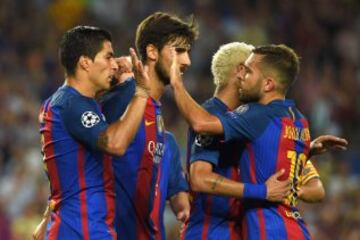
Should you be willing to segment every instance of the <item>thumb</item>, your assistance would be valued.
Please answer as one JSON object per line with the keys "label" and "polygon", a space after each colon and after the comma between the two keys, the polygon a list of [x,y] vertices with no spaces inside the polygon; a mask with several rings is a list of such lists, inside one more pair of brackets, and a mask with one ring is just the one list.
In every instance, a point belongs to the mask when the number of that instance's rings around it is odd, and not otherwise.
{"label": "thumb", "polygon": [[138,59],[137,60],[137,56],[135,50],[132,48],[130,48],[129,51],[131,59],[131,62],[133,66],[135,66]]}
{"label": "thumb", "polygon": [[282,169],[280,170],[273,175],[273,177],[277,179],[281,177],[285,172],[285,169]]}
{"label": "thumb", "polygon": [[145,73],[148,74],[149,70],[149,69],[148,65],[144,65],[143,68]]}
{"label": "thumb", "polygon": [[323,146],[324,145],[320,142],[315,142],[313,146],[315,148],[322,148]]}

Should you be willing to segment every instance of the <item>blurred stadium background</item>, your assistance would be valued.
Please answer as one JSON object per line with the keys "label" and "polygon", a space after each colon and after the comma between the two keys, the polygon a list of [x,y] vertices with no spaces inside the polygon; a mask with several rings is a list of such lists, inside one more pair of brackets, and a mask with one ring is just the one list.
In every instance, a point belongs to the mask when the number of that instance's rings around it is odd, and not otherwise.
{"label": "blurred stadium background", "polygon": [[[192,48],[192,66],[185,75],[186,83],[193,96],[200,102],[210,97],[214,89],[210,72],[211,57],[221,44],[233,41],[243,41],[254,44],[275,43],[284,43],[296,49],[302,58],[301,77],[289,93],[310,119],[313,137],[326,133],[335,134],[347,138],[350,143],[348,151],[323,155],[313,161],[319,170],[327,191],[326,200],[319,204],[300,204],[303,214],[315,239],[360,239],[360,67],[360,2],[356,0],[304,0],[300,1],[284,0],[249,0],[215,1],[207,0],[187,1],[165,0],[161,1],[141,0],[124,1],[120,0],[53,0],[0,0],[0,240],[14,239],[19,240],[30,239],[32,231],[41,218],[46,202],[49,190],[48,182],[43,172],[39,141],[37,117],[40,102],[46,98],[63,83],[63,73],[57,58],[57,50],[59,38],[67,28],[80,24],[97,25],[113,32],[115,49],[119,55],[127,54],[128,47],[133,45],[136,26],[144,17],[157,10],[169,11],[184,16],[194,14],[200,26],[200,37]],[[162,100],[166,126],[175,133],[185,156],[186,124],[175,107],[169,90]],[[169,240],[178,239],[177,224],[168,210],[166,215]]]}

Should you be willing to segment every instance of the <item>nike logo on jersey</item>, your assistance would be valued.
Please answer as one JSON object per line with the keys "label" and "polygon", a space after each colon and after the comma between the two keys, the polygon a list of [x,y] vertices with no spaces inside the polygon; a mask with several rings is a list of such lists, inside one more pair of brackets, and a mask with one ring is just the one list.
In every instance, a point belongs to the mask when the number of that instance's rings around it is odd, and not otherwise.
{"label": "nike logo on jersey", "polygon": [[151,121],[145,120],[145,126],[149,126],[155,123],[155,121]]}

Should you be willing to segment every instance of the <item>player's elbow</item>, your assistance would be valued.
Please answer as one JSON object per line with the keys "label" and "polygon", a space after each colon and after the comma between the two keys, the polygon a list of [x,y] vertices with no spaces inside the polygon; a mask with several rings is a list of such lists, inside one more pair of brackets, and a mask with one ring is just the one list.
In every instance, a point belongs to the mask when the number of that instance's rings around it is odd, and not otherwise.
{"label": "player's elbow", "polygon": [[326,195],[325,192],[325,190],[322,183],[320,179],[314,179],[313,182],[314,185],[316,190],[316,195],[314,199],[313,198],[313,202],[320,202],[324,200]]}
{"label": "player's elbow", "polygon": [[190,184],[191,190],[195,192],[209,192],[210,194],[211,190],[209,188],[211,180],[212,170],[212,165],[208,162],[200,160],[196,161],[194,161],[190,166],[189,182]]}
{"label": "player's elbow", "polygon": [[120,141],[112,141],[107,144],[107,152],[113,155],[120,157],[124,155],[126,151],[127,147],[127,144],[126,146]]}
{"label": "player's elbow", "polygon": [[98,147],[108,153],[115,156],[120,156],[124,155],[128,146],[128,144],[124,143],[126,142],[118,139],[120,138],[117,138],[108,133],[107,134],[105,131],[104,136],[98,138]]}
{"label": "player's elbow", "polygon": [[97,142],[97,144],[98,148],[112,155],[119,156],[120,156],[124,155],[127,149],[127,148],[131,141],[132,140],[127,138],[124,136],[120,136],[119,134],[115,134],[113,130],[109,127],[99,135]]}
{"label": "player's elbow", "polygon": [[200,133],[205,133],[207,131],[206,126],[206,125],[203,121],[199,120],[196,120],[192,122],[191,125],[191,126],[195,132]]}
{"label": "player's elbow", "polygon": [[202,117],[197,117],[199,116],[194,117],[190,123],[191,126],[195,132],[203,134],[222,134],[223,132],[223,128],[219,118],[213,115],[207,113]]}
{"label": "player's elbow", "polygon": [[326,196],[325,190],[322,183],[319,179],[314,179],[307,183],[309,189],[308,194],[303,194],[305,195],[301,198],[306,202],[315,203],[320,202],[324,200]]}
{"label": "player's elbow", "polygon": [[205,187],[204,176],[202,174],[198,174],[194,173],[195,174],[190,174],[189,180],[190,186],[192,191],[197,192],[203,192],[205,191]]}
{"label": "player's elbow", "polygon": [[321,202],[325,199],[326,195],[324,187],[321,185],[321,187],[319,187],[317,191],[317,196],[315,200],[314,198],[314,202]]}
{"label": "player's elbow", "polygon": [[323,189],[320,195],[319,200],[319,201],[323,201],[326,197],[326,193],[324,189]]}

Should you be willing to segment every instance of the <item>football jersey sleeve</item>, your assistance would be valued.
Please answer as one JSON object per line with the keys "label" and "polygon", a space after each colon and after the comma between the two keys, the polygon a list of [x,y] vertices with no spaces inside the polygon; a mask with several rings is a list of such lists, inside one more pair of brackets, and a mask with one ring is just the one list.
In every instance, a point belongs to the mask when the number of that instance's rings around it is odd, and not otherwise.
{"label": "football jersey sleeve", "polygon": [[171,134],[166,133],[167,138],[166,140],[166,144],[169,149],[170,152],[171,150],[170,158],[171,156],[170,163],[169,182],[168,184],[167,199],[171,198],[174,195],[179,192],[181,192],[188,191],[189,187],[185,177],[185,174],[182,168],[179,148],[174,138]]}
{"label": "football jersey sleeve", "polygon": [[111,123],[118,120],[122,116],[125,111],[135,92],[136,83],[134,78],[130,78],[114,87],[100,99],[100,103],[102,107],[102,111],[104,114],[108,123]]}
{"label": "football jersey sleeve", "polygon": [[237,108],[236,110],[222,114],[216,114],[220,120],[223,126],[224,132],[225,142],[233,139],[242,140],[248,139],[252,140],[258,137],[262,133],[264,129],[267,125],[268,121],[267,115],[265,111],[266,108],[262,105],[258,104],[246,104]]}
{"label": "football jersey sleeve", "polygon": [[217,147],[219,139],[216,136],[208,135],[197,134],[194,141],[192,145],[191,152],[190,163],[201,160],[201,161],[205,161],[210,163],[217,167],[218,163],[219,157],[219,152]]}
{"label": "football jersey sleeve", "polygon": [[80,96],[74,96],[67,102],[61,110],[61,115],[64,125],[67,130],[75,139],[84,144],[91,147],[93,150],[97,149],[96,145],[99,134],[106,129],[108,125],[105,121],[103,116],[100,111],[98,106],[95,100],[90,99]]}
{"label": "football jersey sleeve", "polygon": [[306,163],[306,164],[303,169],[302,173],[300,177],[300,181],[301,185],[304,185],[312,179],[316,178],[320,178],[320,176],[315,167],[309,159]]}

